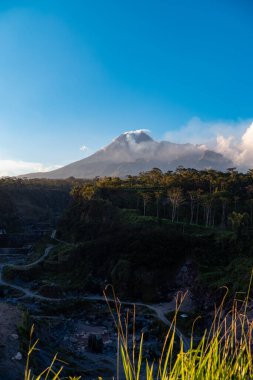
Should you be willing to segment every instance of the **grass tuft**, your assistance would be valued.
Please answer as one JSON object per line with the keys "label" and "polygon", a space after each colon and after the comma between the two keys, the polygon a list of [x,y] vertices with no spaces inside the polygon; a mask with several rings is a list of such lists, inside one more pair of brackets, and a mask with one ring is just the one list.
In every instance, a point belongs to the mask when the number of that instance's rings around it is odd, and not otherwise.
{"label": "grass tuft", "polygon": [[[122,306],[111,287],[112,294],[110,298],[105,295],[108,306],[118,332],[117,379],[120,380],[120,368],[123,368],[124,380],[138,380],[142,379],[151,380],[248,380],[253,379],[253,362],[252,358],[253,348],[253,321],[249,320],[247,316],[249,297],[249,289],[244,301],[235,299],[230,311],[226,313],[224,312],[225,295],[219,307],[215,309],[213,321],[209,329],[204,331],[200,339],[196,342],[194,331],[195,323],[193,324],[190,345],[186,351],[182,336],[180,340],[180,348],[175,350],[178,333],[177,326],[177,316],[180,305],[180,301],[177,305],[174,317],[169,327],[164,343],[160,358],[151,362],[144,359],[143,349],[144,345],[144,338],[142,334],[137,344],[135,326],[129,329],[129,311],[123,315]],[[25,371],[25,380],[63,380],[62,374],[64,363],[55,355],[50,366],[37,376],[33,375],[30,366],[30,358],[33,352],[37,350],[38,339],[33,342],[34,325],[31,330],[29,347]],[[68,380],[80,380],[82,377],[69,377]],[[135,318],[135,305],[130,317]],[[53,370],[56,364],[59,369]]]}

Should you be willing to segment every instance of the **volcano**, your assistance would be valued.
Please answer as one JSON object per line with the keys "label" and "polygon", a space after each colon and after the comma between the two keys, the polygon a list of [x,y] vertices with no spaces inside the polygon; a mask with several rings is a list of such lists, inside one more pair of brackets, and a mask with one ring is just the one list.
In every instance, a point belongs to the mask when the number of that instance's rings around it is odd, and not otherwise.
{"label": "volcano", "polygon": [[155,167],[159,168],[163,171],[174,170],[179,166],[201,170],[206,169],[213,169],[223,171],[229,167],[234,166],[232,162],[221,154],[206,149],[202,146],[188,143],[184,144],[178,144],[166,141],[156,141],[144,130],[137,130],[123,133],[108,145],[90,156],[55,170],[47,172],[33,173],[21,176],[23,177],[32,178],[65,179],[70,177],[81,178],[90,178],[108,176],[126,177],[128,175],[136,175],[143,171],[150,170]]}

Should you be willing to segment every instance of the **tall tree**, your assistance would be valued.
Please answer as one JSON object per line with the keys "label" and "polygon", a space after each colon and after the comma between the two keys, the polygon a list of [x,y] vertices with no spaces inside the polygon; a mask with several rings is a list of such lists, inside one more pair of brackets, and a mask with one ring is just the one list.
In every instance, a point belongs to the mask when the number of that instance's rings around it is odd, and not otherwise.
{"label": "tall tree", "polygon": [[152,194],[148,192],[141,191],[140,194],[143,200],[143,216],[146,216],[146,209],[147,205],[151,200],[152,198]]}
{"label": "tall tree", "polygon": [[211,212],[212,208],[213,198],[211,194],[205,194],[201,196],[202,200],[202,203],[204,211],[204,215],[205,225],[207,228],[211,223]]}
{"label": "tall tree", "polygon": [[183,198],[182,188],[175,187],[168,190],[168,197],[172,206],[172,208],[171,221],[174,222],[178,212],[178,210],[184,199]]}
{"label": "tall tree", "polygon": [[156,215],[158,219],[159,216],[159,209],[160,203],[162,196],[163,192],[161,191],[155,191],[154,194],[156,202]]}

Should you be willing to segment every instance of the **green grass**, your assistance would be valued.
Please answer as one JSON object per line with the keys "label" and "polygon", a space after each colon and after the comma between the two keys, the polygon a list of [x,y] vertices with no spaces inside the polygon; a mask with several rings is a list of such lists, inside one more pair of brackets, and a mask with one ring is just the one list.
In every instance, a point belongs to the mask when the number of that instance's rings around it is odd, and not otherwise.
{"label": "green grass", "polygon": [[[121,306],[114,294],[114,303],[107,301],[118,332],[118,343],[117,368],[121,360],[124,371],[124,380],[138,380],[142,379],[151,380],[247,380],[253,379],[252,340],[253,322],[247,319],[248,295],[243,302],[235,300],[230,311],[225,314],[223,308],[225,298],[215,311],[213,321],[210,329],[205,331],[197,344],[194,339],[194,323],[193,323],[189,349],[185,351],[182,340],[179,349],[175,352],[176,329],[180,304],[176,309],[171,325],[165,337],[162,351],[160,356],[156,361],[150,362],[143,358],[144,339],[142,334],[139,344],[137,342],[135,328],[128,328],[129,314],[123,316]],[[31,356],[37,348],[38,340],[33,341],[34,326],[31,333],[24,380],[31,380],[62,380],[67,378],[61,376],[65,364],[58,359],[56,354],[51,363],[40,375],[33,375],[30,366]],[[77,380],[81,377],[69,377],[68,380]],[[120,378],[117,369],[117,379]],[[56,365],[57,370],[53,369]],[[133,313],[135,314],[135,307]]]}
{"label": "green grass", "polygon": [[156,226],[158,225],[162,227],[166,227],[172,230],[178,231],[190,234],[194,234],[197,236],[201,236],[212,233],[216,233],[218,237],[219,236],[231,236],[234,234],[230,231],[224,231],[219,228],[215,227],[207,227],[200,225],[181,222],[173,222],[168,218],[158,218],[155,216],[144,216],[140,214],[137,210],[133,209],[120,209],[120,221],[128,225],[139,225],[152,226],[152,225]]}
{"label": "green grass", "polygon": [[[223,301],[220,307],[216,310],[210,331],[205,331],[202,336],[200,342],[196,345],[194,341],[194,323],[192,330],[190,348],[186,353],[182,341],[179,352],[175,354],[174,350],[178,317],[178,309],[176,310],[172,324],[165,338],[162,352],[160,357],[156,363],[143,362],[142,358],[143,344],[143,335],[139,347],[136,347],[133,333],[133,344],[130,348],[126,331],[120,317],[118,319],[117,324],[119,336],[119,349],[124,370],[126,380],[145,378],[149,380],[157,379],[166,380],[229,380],[242,380],[251,379],[253,375],[252,354],[251,344],[252,342],[252,332],[253,324],[248,320],[246,315],[247,307],[247,299],[239,308],[236,300],[232,309],[227,315],[223,316]],[[120,307],[117,314],[120,315]]]}

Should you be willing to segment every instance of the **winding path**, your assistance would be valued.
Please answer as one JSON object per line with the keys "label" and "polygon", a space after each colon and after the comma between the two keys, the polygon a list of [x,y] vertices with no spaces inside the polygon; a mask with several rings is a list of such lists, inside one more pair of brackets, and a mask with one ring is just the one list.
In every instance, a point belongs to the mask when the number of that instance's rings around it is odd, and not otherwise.
{"label": "winding path", "polygon": [[[34,291],[11,283],[4,280],[2,274],[5,267],[13,268],[19,270],[30,269],[44,261],[49,254],[53,247],[53,245],[49,245],[45,250],[44,254],[39,258],[33,262],[28,264],[23,265],[9,264],[4,264],[0,263],[0,285],[2,285],[23,293],[23,295],[18,297],[13,298],[18,299],[30,298],[48,302],[61,302],[67,300],[93,301],[108,302],[115,302],[115,300],[111,298],[107,298],[106,300],[104,296],[95,295],[83,296],[73,296],[62,298],[54,298],[43,296]],[[154,312],[159,320],[169,327],[171,326],[171,322],[166,318],[165,313],[161,305],[152,304],[154,305],[145,304],[140,302],[133,303],[133,302],[122,301],[121,304],[124,305],[134,305],[144,307]],[[181,330],[176,329],[175,331],[177,336],[182,340],[184,351],[188,351],[190,347],[190,339],[184,336],[180,331]],[[55,229],[52,233],[51,238],[58,241],[55,237]],[[166,310],[169,311],[174,311],[172,310]]]}

